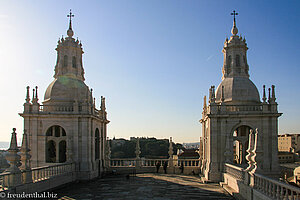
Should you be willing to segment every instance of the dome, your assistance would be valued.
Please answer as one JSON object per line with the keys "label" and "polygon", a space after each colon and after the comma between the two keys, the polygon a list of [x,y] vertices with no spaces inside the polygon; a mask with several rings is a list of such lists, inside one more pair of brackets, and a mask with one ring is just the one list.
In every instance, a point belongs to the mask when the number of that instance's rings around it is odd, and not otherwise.
{"label": "dome", "polygon": [[44,102],[52,101],[67,102],[72,102],[76,99],[80,102],[87,100],[90,93],[88,86],[82,81],[71,77],[65,76],[59,76],[49,85],[45,93],[44,100]]}
{"label": "dome", "polygon": [[222,86],[224,86],[224,102],[229,102],[234,104],[237,103],[237,104],[242,103],[259,103],[260,101],[259,93],[256,87],[252,81],[249,78],[245,77],[234,77],[232,78],[226,78],[221,82],[216,91],[216,102],[220,102],[221,100],[222,90]]}

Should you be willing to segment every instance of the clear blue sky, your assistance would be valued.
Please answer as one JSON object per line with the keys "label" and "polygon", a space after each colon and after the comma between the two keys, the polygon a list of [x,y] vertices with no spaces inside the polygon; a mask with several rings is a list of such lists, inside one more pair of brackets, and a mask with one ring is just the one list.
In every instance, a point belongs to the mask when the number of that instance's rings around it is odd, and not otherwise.
{"label": "clear blue sky", "polygon": [[248,61],[250,69],[250,77],[261,93],[263,83],[269,87],[275,83],[279,110],[283,115],[279,120],[279,133],[300,133],[299,116],[300,106],[298,102],[300,98],[299,80],[300,68],[299,63],[300,1],[244,1],[154,0],[60,1],[2,1],[0,3],[0,65],[1,73],[0,86],[1,92],[0,141],[9,141],[12,127],[16,127],[20,137],[23,127],[23,119],[17,114],[22,112],[25,99],[26,86],[39,86],[39,97],[41,103],[46,88],[53,79],[54,67],[56,60],[55,48],[59,37],[65,36],[68,25],[67,13],[71,7],[74,14],[73,27],[75,34],[82,42],[85,53],[83,58],[86,82],[94,91],[98,108],[101,94],[107,98],[108,117],[110,121],[108,137],[152,136],[162,138],[173,136],[175,142],[198,142],[201,135],[201,125],[198,121],[201,117],[203,102],[203,96],[207,95],[209,87],[220,83],[223,60],[222,48],[225,38],[231,36],[232,20],[230,14],[234,9],[238,12],[237,23],[239,33],[246,37],[249,49],[248,54]]}

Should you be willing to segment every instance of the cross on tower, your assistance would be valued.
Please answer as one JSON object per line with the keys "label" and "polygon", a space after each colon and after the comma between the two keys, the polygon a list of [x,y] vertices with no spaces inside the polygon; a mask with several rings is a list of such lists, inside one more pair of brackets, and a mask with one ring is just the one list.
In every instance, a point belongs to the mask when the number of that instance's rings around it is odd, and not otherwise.
{"label": "cross on tower", "polygon": [[235,12],[237,11],[233,10],[234,11],[230,14],[234,16],[234,23],[235,21],[235,16],[239,14]]}
{"label": "cross on tower", "polygon": [[71,11],[71,8],[70,10],[70,14],[66,16],[70,18],[70,22],[71,20],[71,18],[74,17],[74,16]]}

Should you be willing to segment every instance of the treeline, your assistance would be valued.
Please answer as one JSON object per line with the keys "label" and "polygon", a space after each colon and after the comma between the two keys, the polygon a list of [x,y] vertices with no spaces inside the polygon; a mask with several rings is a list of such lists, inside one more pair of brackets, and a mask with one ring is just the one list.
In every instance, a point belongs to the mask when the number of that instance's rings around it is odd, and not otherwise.
{"label": "treeline", "polygon": [[[169,157],[168,153],[169,149],[169,140],[165,139],[147,138],[140,138],[140,150],[141,152],[140,157],[151,158],[167,158]],[[111,149],[111,158],[135,158],[136,156],[135,152],[136,148],[136,139],[127,140],[123,139],[114,139],[110,141]],[[182,144],[177,143],[173,143],[173,154],[177,154],[177,149],[183,149],[183,148]]]}

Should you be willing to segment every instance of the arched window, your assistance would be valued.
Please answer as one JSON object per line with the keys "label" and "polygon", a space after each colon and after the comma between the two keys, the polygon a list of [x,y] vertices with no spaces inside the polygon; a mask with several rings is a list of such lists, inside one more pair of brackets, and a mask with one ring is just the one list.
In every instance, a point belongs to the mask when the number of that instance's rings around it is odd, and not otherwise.
{"label": "arched window", "polygon": [[61,163],[66,162],[66,142],[67,141],[63,140],[59,142],[59,162]]}
{"label": "arched window", "polygon": [[67,67],[68,63],[68,56],[66,54],[64,57],[63,67]]}
{"label": "arched window", "polygon": [[248,143],[249,135],[251,128],[248,126],[243,125],[234,130],[233,137],[233,156],[234,154],[233,161],[234,163],[243,165],[246,164],[246,159],[245,157],[247,153],[246,152],[247,148],[248,150]]}
{"label": "arched window", "polygon": [[54,141],[52,140],[51,140],[47,142],[46,145],[46,162],[51,163],[55,163],[56,161],[56,146]]}
{"label": "arched window", "polygon": [[55,163],[60,162],[58,163],[66,162],[66,133],[64,129],[60,126],[56,125],[49,127],[47,131],[46,132],[46,162]]}
{"label": "arched window", "polygon": [[74,55],[72,58],[72,67],[74,68],[78,67],[76,65],[76,57]]}
{"label": "arched window", "polygon": [[227,63],[227,74],[230,74],[231,72],[231,63],[232,61],[231,56],[228,56]]}
{"label": "arched window", "polygon": [[227,66],[230,67],[231,66],[231,62],[232,60],[230,55],[229,54],[227,61]]}
{"label": "arched window", "polygon": [[95,133],[95,160],[99,159],[100,157],[100,139],[99,130],[100,129],[96,128]]}
{"label": "arched window", "polygon": [[240,56],[238,55],[236,55],[236,66],[239,67],[240,65]]}

